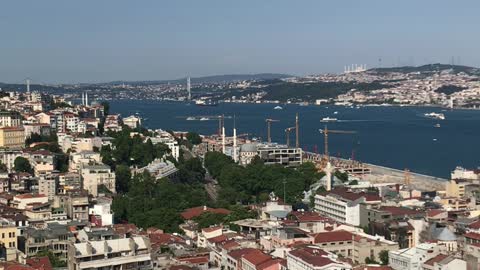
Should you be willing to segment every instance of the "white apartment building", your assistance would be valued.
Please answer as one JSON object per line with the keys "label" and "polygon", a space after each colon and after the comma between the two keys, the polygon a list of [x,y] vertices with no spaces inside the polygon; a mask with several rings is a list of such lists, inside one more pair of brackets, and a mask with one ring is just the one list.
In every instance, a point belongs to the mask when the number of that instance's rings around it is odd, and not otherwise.
{"label": "white apartment building", "polygon": [[115,194],[115,173],[112,172],[110,167],[106,165],[102,164],[98,165],[88,165],[81,168],[80,172],[82,179],[83,184],[83,188],[88,191],[88,193],[94,196],[98,196],[98,186],[103,185],[110,191]]}
{"label": "white apartment building", "polygon": [[171,155],[177,160],[178,160],[180,153],[180,148],[177,141],[169,134],[170,136],[166,137],[168,136],[153,137],[147,138],[147,140],[150,139],[153,145],[154,144],[162,143],[166,145],[167,145],[171,152]]}
{"label": "white apartment building", "polygon": [[320,213],[323,215],[331,218],[338,222],[355,226],[360,226],[360,203],[373,204],[377,204],[381,203],[381,198],[376,195],[368,194],[361,192],[355,192],[349,191],[343,188],[338,188],[325,193],[315,195],[315,211]]}
{"label": "white apartment building", "polygon": [[153,268],[152,266],[149,241],[145,238],[138,236],[136,237],[95,241],[90,241],[79,243],[70,243],[68,247],[68,270],[79,270],[86,269],[90,270],[119,269],[131,269],[148,270]]}
{"label": "white apartment building", "polygon": [[113,223],[113,213],[111,210],[111,205],[112,201],[110,198],[106,197],[98,197],[94,205],[89,209],[89,213],[90,215],[99,216],[101,221],[101,225],[104,226],[111,226]]}
{"label": "white apartment building", "polygon": [[423,270],[422,265],[427,261],[436,256],[440,253],[438,245],[434,243],[423,243],[412,248],[408,248],[395,251],[389,251],[389,266],[396,270]]}
{"label": "white apartment building", "polygon": [[174,176],[178,171],[178,170],[173,163],[167,160],[163,160],[157,158],[145,167],[138,169],[135,170],[134,173],[139,174],[145,172],[143,171],[148,171],[155,179],[159,179]]}
{"label": "white apartment building", "polygon": [[5,164],[9,172],[10,172],[13,170],[14,166],[14,162],[17,157],[23,156],[23,152],[21,150],[9,149],[0,149],[0,162],[3,164]]}
{"label": "white apartment building", "polygon": [[82,166],[84,166],[90,164],[96,164],[101,163],[101,158],[100,153],[91,151],[81,151],[83,152],[75,153],[71,153],[69,156],[69,171],[72,172],[78,172]]}

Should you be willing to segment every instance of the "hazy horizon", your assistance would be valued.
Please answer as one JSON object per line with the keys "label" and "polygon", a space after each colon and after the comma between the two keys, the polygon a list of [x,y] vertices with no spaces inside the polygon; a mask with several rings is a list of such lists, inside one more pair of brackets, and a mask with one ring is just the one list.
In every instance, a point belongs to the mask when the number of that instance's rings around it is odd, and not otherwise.
{"label": "hazy horizon", "polygon": [[215,1],[147,1],[137,2],[112,0],[72,2],[53,1],[16,1],[2,4],[3,13],[0,17],[0,60],[0,82],[21,83],[27,76],[34,83],[79,83],[120,81],[172,80],[188,76],[195,77],[230,74],[279,73],[297,75],[341,72],[346,64],[367,64],[368,68],[438,63],[480,66],[480,59],[476,47],[480,40],[477,30],[476,12],[480,7],[480,2],[472,1],[453,2],[447,1],[405,1],[397,2],[375,1],[302,1],[301,5],[291,1],[245,1],[237,2]]}

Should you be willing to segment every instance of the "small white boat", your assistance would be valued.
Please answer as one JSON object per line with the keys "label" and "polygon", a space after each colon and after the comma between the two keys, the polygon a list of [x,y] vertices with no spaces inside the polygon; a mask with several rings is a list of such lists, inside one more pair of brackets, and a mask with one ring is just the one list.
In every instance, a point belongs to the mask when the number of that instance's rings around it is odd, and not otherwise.
{"label": "small white boat", "polygon": [[200,117],[200,121],[207,121],[210,119],[206,117],[202,117],[201,119]]}
{"label": "small white boat", "polygon": [[187,117],[186,120],[190,121],[195,120],[197,119],[194,117]]}
{"label": "small white boat", "polygon": [[435,139],[434,137],[433,141],[437,141],[436,137]]}
{"label": "small white boat", "polygon": [[440,128],[442,126],[438,123],[433,126],[436,128]]}
{"label": "small white boat", "polygon": [[281,106],[277,106],[273,108],[276,110],[282,110],[283,108]]}
{"label": "small white boat", "polygon": [[424,116],[430,118],[436,119],[443,120],[445,119],[445,115],[442,113],[438,113],[433,112],[429,113],[425,113]]}
{"label": "small white boat", "polygon": [[319,121],[324,123],[331,122],[336,122],[339,120],[336,118],[324,117],[326,118],[323,118]]}
{"label": "small white boat", "polygon": [[335,111],[334,114],[338,114],[338,111]]}

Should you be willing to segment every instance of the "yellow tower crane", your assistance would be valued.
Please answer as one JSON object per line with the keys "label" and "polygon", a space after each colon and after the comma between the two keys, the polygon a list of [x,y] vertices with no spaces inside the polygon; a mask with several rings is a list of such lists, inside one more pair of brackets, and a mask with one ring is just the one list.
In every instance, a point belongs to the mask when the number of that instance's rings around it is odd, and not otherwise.
{"label": "yellow tower crane", "polygon": [[281,120],[269,119],[264,120],[266,121],[267,125],[267,142],[270,143],[271,143],[271,123],[274,122],[278,122]]}
{"label": "yellow tower crane", "polygon": [[327,128],[327,126],[326,125],[324,129],[319,129],[320,133],[323,134],[324,134],[324,154],[328,162],[329,158],[328,134],[353,134],[357,133],[356,131],[342,130],[331,130]]}

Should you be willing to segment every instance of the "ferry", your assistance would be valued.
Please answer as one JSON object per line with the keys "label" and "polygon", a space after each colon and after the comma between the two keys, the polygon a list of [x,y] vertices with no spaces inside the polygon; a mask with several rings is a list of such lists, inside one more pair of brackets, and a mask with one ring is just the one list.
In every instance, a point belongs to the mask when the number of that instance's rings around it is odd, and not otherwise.
{"label": "ferry", "polygon": [[213,101],[208,99],[209,100],[196,100],[195,103],[197,106],[216,106],[219,104]]}
{"label": "ferry", "polygon": [[445,118],[445,117],[443,113],[438,113],[433,112],[429,113],[425,113],[424,116],[430,118],[442,120],[446,119]]}
{"label": "ferry", "polygon": [[197,119],[194,117],[187,117],[186,120],[190,121],[195,120]]}
{"label": "ferry", "polygon": [[198,120],[202,121],[206,121],[210,120],[210,119],[206,117],[203,117]]}
{"label": "ferry", "polygon": [[283,108],[281,106],[277,106],[273,108],[276,110],[282,110]]}
{"label": "ferry", "polygon": [[324,123],[331,122],[336,122],[339,120],[336,118],[324,117],[326,118],[323,118],[319,121]]}

